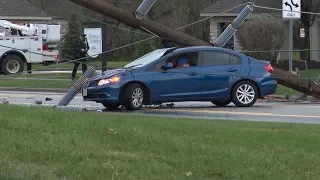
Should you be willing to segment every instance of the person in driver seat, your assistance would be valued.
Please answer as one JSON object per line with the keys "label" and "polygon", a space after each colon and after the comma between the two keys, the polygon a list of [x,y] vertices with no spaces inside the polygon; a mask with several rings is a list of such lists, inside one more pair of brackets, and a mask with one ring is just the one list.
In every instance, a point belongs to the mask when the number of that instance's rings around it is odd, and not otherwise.
{"label": "person in driver seat", "polygon": [[178,60],[176,68],[177,67],[178,68],[185,67],[189,67],[191,66],[187,63],[187,59],[185,55],[181,55],[183,56],[180,56],[179,60]]}

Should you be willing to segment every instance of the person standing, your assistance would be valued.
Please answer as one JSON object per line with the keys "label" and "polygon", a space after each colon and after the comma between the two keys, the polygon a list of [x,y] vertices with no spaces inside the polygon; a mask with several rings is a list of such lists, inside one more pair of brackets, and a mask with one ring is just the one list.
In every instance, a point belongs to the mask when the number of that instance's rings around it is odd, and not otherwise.
{"label": "person standing", "polygon": [[82,72],[85,73],[87,69],[87,63],[86,65],[87,59],[87,53],[89,49],[89,46],[87,41],[86,34],[82,33],[83,34],[80,34],[78,39],[75,40],[75,49],[74,54],[75,52],[74,58],[77,59],[81,59],[79,60],[74,61],[74,66],[72,74],[72,80],[74,80],[80,63],[82,64]]}

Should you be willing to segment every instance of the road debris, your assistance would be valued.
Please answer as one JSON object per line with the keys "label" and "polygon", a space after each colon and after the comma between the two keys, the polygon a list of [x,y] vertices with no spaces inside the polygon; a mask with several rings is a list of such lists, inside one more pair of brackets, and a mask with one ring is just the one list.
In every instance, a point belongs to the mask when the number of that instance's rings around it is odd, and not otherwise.
{"label": "road debris", "polygon": [[34,103],[38,105],[42,105],[44,103],[40,100],[35,100],[35,102]]}

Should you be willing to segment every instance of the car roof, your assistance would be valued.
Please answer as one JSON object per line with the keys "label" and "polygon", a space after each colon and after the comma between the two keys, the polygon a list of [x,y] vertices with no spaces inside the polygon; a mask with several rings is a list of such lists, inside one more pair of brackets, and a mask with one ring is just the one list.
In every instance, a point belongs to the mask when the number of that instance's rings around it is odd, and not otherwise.
{"label": "car roof", "polygon": [[244,55],[245,57],[245,55],[236,51],[230,49],[218,47],[210,46],[191,46],[189,47],[177,48],[176,47],[175,52],[180,53],[182,53],[186,51],[198,51],[213,50],[217,50],[225,52],[227,52],[235,54],[242,56]]}

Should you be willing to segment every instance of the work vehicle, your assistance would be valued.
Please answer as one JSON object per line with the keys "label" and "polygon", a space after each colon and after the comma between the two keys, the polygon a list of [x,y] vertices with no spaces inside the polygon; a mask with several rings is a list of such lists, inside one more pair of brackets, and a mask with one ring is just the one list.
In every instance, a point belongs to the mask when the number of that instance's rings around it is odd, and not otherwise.
{"label": "work vehicle", "polygon": [[[239,107],[249,107],[254,105],[258,98],[275,93],[277,86],[276,80],[272,74],[273,69],[269,62],[255,59],[235,51],[229,49],[206,46],[198,46],[194,47],[158,49],[149,53],[119,69],[109,70],[89,79],[82,91],[84,101],[94,101],[102,104],[109,109],[115,109],[122,105],[131,110],[138,110],[144,105],[159,104],[167,102],[198,101],[209,101],[218,106],[226,106],[232,102]],[[185,59],[188,64],[182,67],[178,67],[180,59]]]}
{"label": "work vehicle", "polygon": [[56,63],[59,53],[56,48],[60,40],[60,25],[40,24],[31,24],[21,25],[15,24],[5,20],[0,20],[0,28],[2,31],[0,38],[0,73],[5,74],[5,75],[19,73],[24,71],[24,65],[26,64],[30,65],[36,63],[41,63],[45,64]]}

